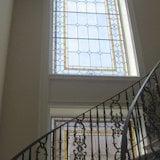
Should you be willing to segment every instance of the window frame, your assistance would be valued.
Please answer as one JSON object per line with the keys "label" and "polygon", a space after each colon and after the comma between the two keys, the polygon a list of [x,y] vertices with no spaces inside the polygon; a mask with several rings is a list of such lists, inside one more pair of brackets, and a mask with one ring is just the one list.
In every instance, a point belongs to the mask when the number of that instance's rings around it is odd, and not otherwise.
{"label": "window frame", "polygon": [[[145,72],[142,54],[142,49],[140,39],[135,17],[134,8],[132,0],[128,1],[129,0],[124,0],[126,4],[127,11],[129,19],[128,21],[129,21],[131,36],[133,42],[132,43],[134,51],[134,56],[136,64],[137,74],[138,75],[117,76],[119,75],[106,75],[102,76],[96,75],[85,75],[63,74],[59,74],[53,73],[53,60],[52,62],[53,54],[52,48],[53,46],[53,39],[51,35],[52,35],[53,19],[53,13],[52,15],[53,7],[53,0],[49,0],[50,2],[50,8],[49,17],[50,21],[49,26],[49,64],[49,78],[50,80],[55,79],[75,79],[80,80],[84,79],[89,80],[105,80],[109,79],[110,80],[114,79],[114,80],[118,78],[118,79],[122,80],[123,79],[125,80],[130,79],[134,81],[134,80],[139,78],[142,74],[142,77],[145,73]],[[127,68],[130,69],[130,67]]]}

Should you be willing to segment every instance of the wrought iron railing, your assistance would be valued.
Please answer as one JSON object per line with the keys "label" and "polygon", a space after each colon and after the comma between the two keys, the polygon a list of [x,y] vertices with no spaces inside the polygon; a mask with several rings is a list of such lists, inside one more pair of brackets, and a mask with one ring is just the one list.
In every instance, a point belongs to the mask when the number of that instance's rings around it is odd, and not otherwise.
{"label": "wrought iron railing", "polygon": [[[160,74],[156,72],[158,72],[159,62],[149,75],[148,77],[146,76],[129,87],[103,102],[80,115],[62,124],[61,122],[52,130],[38,139],[28,146],[15,156],[12,160],[105,160],[113,160],[138,159],[146,155],[151,155],[151,151],[158,155],[158,148],[154,147],[159,143],[159,129],[160,123],[158,114],[159,96],[160,98],[159,86],[158,82]],[[154,132],[150,133],[152,128],[154,129]],[[151,98],[152,102],[153,103],[149,103]],[[147,126],[151,124],[151,128]],[[122,147],[121,144],[121,139],[122,141]],[[156,134],[158,136],[153,136]]]}
{"label": "wrought iron railing", "polygon": [[[128,156],[130,148],[135,152],[136,152],[136,156],[134,153],[134,158],[142,159],[160,159],[160,107],[160,83],[159,85],[160,79],[160,61],[159,61],[152,70],[147,77],[143,83],[129,108],[129,111],[124,124],[121,148],[121,160],[124,160],[129,159]],[[136,125],[134,126],[135,130],[136,131],[138,136],[136,140],[136,143],[133,149],[133,146],[129,147],[128,142],[129,140],[128,135],[129,129],[132,125],[131,123],[136,117]],[[142,109],[141,113],[139,112],[140,108]]]}

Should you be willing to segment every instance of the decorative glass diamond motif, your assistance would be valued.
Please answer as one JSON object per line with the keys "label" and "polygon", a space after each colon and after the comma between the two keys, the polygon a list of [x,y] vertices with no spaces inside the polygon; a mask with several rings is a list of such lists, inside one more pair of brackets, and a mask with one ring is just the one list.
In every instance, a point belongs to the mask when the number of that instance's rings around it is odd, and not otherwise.
{"label": "decorative glass diamond motif", "polygon": [[53,60],[55,65],[53,67],[53,72],[56,74],[96,75],[120,75],[118,76],[128,75],[128,72],[126,60],[126,55],[125,44],[123,36],[119,7],[118,0],[56,0],[54,3],[53,18],[54,16],[54,30],[53,34],[54,44],[53,52],[54,56]]}

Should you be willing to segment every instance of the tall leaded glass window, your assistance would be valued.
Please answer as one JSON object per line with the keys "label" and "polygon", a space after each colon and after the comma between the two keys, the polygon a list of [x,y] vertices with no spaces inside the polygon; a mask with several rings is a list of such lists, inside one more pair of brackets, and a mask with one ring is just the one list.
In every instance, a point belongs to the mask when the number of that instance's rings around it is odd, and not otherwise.
{"label": "tall leaded glass window", "polygon": [[[126,17],[127,11],[123,4],[119,1],[126,1],[124,0],[54,0],[53,11],[53,33],[52,68],[52,73],[57,74],[84,75],[88,75],[105,76],[109,75],[124,76],[128,76],[132,75],[131,71],[130,66],[134,67],[133,64],[135,65],[134,54],[130,55],[128,53],[133,51],[133,45],[128,45],[127,40],[132,41],[131,39],[126,39],[130,36],[131,38],[130,32],[127,32],[128,28],[125,28],[125,25],[129,25],[128,17]],[[137,75],[137,71],[133,71],[133,75]],[[132,51],[128,50],[132,48]]]}

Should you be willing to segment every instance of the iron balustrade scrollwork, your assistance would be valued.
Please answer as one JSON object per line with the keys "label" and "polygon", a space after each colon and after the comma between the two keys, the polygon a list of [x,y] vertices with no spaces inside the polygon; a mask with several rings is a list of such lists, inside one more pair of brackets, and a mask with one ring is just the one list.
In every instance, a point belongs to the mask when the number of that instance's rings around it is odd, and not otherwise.
{"label": "iron balustrade scrollwork", "polygon": [[[78,118],[76,120],[74,127],[74,140],[73,145],[76,146],[76,149],[73,150],[74,156],[74,160],[85,160],[86,154],[87,154],[85,150],[87,146],[86,143],[85,127],[85,125],[83,123],[84,118],[84,114],[83,113],[82,119]],[[80,133],[76,130],[78,129],[80,128],[79,132],[80,131],[83,131]]]}
{"label": "iron balustrade scrollwork", "polygon": [[[159,141],[160,139],[160,118],[159,114],[160,100],[160,89],[159,85],[160,65],[160,61],[159,61],[148,75],[143,83],[140,88],[129,108],[128,115],[127,115],[123,129],[123,133],[121,147],[121,160],[127,160],[126,154],[127,154],[129,149],[128,144],[128,136],[127,136],[129,129],[129,124],[131,120],[133,120],[132,114],[133,115],[137,118],[136,121],[137,125],[136,126],[136,131],[139,132],[138,135],[139,136],[136,143],[135,147],[140,151],[136,153],[136,158],[139,159],[156,159],[156,158],[160,159],[159,149],[160,143],[153,146],[153,142],[155,139]],[[137,108],[137,105],[141,106],[141,115],[139,118],[136,114],[140,107]],[[141,120],[142,118],[143,116],[143,120]],[[143,127],[142,125],[143,122]]]}
{"label": "iron balustrade scrollwork", "polygon": [[160,100],[159,69],[159,62],[150,73],[129,87],[110,98],[95,106],[75,118],[63,120],[63,119],[55,121],[55,128],[35,141],[24,149],[10,160],[121,160],[136,160],[145,158],[146,160],[151,158],[153,152],[155,158],[159,157],[158,147],[160,143],[160,121],[159,110]]}
{"label": "iron balustrade scrollwork", "polygon": [[[119,140],[119,138],[121,135],[123,127],[123,122],[124,124],[123,118],[122,107],[120,103],[119,104],[120,99],[120,95],[117,95],[117,97],[115,97],[112,99],[112,103],[110,104],[110,108],[111,112],[110,112],[112,124],[111,129],[112,129],[112,133],[114,148],[116,149],[115,158],[117,160],[119,157],[120,159],[120,154],[121,148],[117,141]],[[113,110],[116,105],[117,109],[118,111],[119,109],[119,113],[115,112],[117,113],[114,113]]]}
{"label": "iron balustrade scrollwork", "polygon": [[41,140],[37,143],[39,143],[39,145],[36,150],[36,160],[39,160],[41,157],[41,160],[47,160],[47,156],[48,156],[46,145],[47,143],[48,137],[45,137],[45,138]]}

